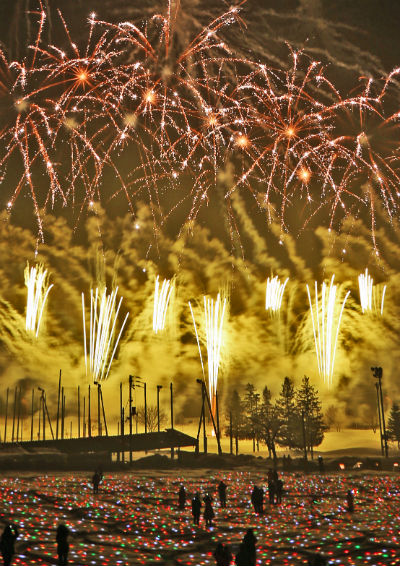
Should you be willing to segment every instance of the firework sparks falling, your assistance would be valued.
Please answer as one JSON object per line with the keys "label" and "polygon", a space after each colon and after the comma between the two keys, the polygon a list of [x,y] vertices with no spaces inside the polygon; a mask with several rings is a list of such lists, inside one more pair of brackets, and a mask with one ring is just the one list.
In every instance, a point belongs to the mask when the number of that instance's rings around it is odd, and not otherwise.
{"label": "firework sparks falling", "polygon": [[359,285],[360,302],[363,313],[375,311],[383,315],[384,300],[386,291],[386,285],[383,286],[382,292],[379,301],[379,291],[378,286],[374,285],[373,279],[368,272],[367,267],[364,273],[359,275],[358,279]]}
{"label": "firework sparks falling", "polygon": [[314,305],[311,296],[309,287],[307,284],[307,291],[309,302],[315,345],[319,374],[329,388],[332,384],[335,358],[336,353],[341,320],[345,304],[350,292],[347,292],[342,303],[341,303],[338,285],[334,284],[334,276],[332,276],[329,286],[323,281],[321,292],[321,297],[319,301],[318,286],[315,281],[315,300]]}
{"label": "firework sparks falling", "polygon": [[101,293],[97,287],[94,293],[91,288],[90,297],[90,315],[89,338],[89,347],[87,347],[86,314],[84,293],[82,293],[82,302],[84,345],[86,375],[90,374],[94,382],[99,382],[107,379],[123,330],[130,313],[126,314],[118,334],[116,336],[116,325],[123,298],[121,296],[117,306],[117,297],[118,287],[108,295],[106,287]]}
{"label": "firework sparks falling", "polygon": [[275,313],[279,312],[282,304],[283,296],[286,285],[289,279],[288,277],[282,284],[277,276],[267,279],[266,290],[266,301],[265,308],[271,313]]}
{"label": "firework sparks falling", "polygon": [[26,320],[26,331],[38,337],[44,309],[47,298],[53,284],[49,285],[49,283],[47,271],[42,264],[39,264],[34,267],[30,267],[28,262],[24,271],[25,285],[27,289]]}
{"label": "firework sparks falling", "polygon": [[[225,29],[232,25],[247,27],[239,14],[244,1],[217,16],[190,38],[180,28],[180,18],[185,18],[179,2],[166,1],[164,13],[153,14],[139,26],[131,22],[111,23],[90,15],[86,42],[76,45],[61,14],[66,39],[61,46],[45,44],[46,13],[41,2],[37,37],[23,61],[10,61],[0,50],[0,130],[0,180],[6,178],[9,170],[17,171],[17,181],[7,199],[9,212],[24,192],[30,193],[40,235],[43,240],[42,215],[58,203],[80,213],[109,198],[124,197],[133,215],[137,201],[144,196],[152,208],[156,232],[181,205],[188,210],[181,231],[192,225],[201,209],[209,203],[213,192],[221,188],[223,172],[229,164],[233,173],[222,190],[232,239],[239,235],[231,196],[238,191],[247,192],[268,222],[279,220],[282,231],[289,230],[289,209],[300,204],[302,211],[299,227],[303,227],[323,208],[332,228],[349,215],[356,216],[367,210],[376,253],[375,229],[378,205],[391,220],[397,219],[400,194],[399,113],[395,101],[399,68],[382,81],[363,80],[361,93],[344,97],[324,75],[323,64],[291,49],[291,66],[287,69],[237,55],[242,51],[225,37]],[[111,171],[117,183],[108,195],[102,185],[106,169]],[[127,151],[132,158],[128,170],[124,157]]]}
{"label": "firework sparks falling", "polygon": [[165,326],[166,316],[169,303],[172,293],[174,289],[174,281],[164,279],[161,286],[159,282],[159,276],[157,275],[155,283],[154,298],[153,321],[153,331],[157,333],[164,330]]}
{"label": "firework sparks falling", "polygon": [[[221,350],[223,343],[223,331],[227,302],[227,297],[222,297],[219,292],[216,300],[205,296],[203,298],[203,312],[202,341],[206,344],[207,357],[208,379],[208,389],[212,405],[213,414],[215,414],[216,406],[216,396],[221,356]],[[199,335],[191,303],[189,301],[189,305],[192,317],[203,373],[203,378],[205,378],[204,366]]]}

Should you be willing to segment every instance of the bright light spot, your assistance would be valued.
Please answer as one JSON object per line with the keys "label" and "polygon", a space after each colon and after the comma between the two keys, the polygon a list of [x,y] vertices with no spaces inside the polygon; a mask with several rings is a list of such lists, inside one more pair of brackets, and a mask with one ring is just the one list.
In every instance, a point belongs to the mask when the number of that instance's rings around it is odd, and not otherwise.
{"label": "bright light spot", "polygon": [[88,75],[86,71],[82,70],[77,74],[77,76],[78,80],[82,82],[86,82],[88,78]]}
{"label": "bright light spot", "polygon": [[242,134],[241,134],[237,136],[236,141],[236,145],[242,148],[248,147],[249,141],[246,135]]}
{"label": "bright light spot", "polygon": [[295,133],[295,131],[293,127],[288,127],[286,130],[286,134],[289,138],[293,136]]}
{"label": "bright light spot", "polygon": [[208,119],[208,123],[210,127],[213,127],[217,125],[218,123],[216,116],[213,114],[211,114]]}
{"label": "bright light spot", "polygon": [[305,168],[302,168],[299,172],[299,177],[302,182],[306,183],[310,180],[311,174],[309,170]]}
{"label": "bright light spot", "polygon": [[154,104],[155,100],[155,93],[151,90],[145,94],[145,98],[144,98],[146,103],[150,104]]}
{"label": "bright light spot", "polygon": [[134,226],[137,231],[140,227],[141,226],[137,223],[136,222]]}

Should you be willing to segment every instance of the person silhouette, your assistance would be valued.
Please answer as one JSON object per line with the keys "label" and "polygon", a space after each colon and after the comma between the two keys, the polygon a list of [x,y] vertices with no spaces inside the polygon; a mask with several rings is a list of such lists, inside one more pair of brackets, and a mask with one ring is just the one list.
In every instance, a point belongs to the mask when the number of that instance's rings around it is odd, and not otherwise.
{"label": "person silhouette", "polygon": [[231,563],[232,558],[232,554],[228,545],[226,545],[220,542],[218,542],[213,554],[216,561],[216,565],[219,566],[229,566]]}
{"label": "person silhouette", "polygon": [[346,496],[347,508],[347,512],[351,512],[350,513],[354,512],[354,496],[352,490],[348,490]]}
{"label": "person silhouette", "polygon": [[70,531],[68,527],[63,524],[59,524],[57,528],[56,535],[58,562],[60,566],[66,566],[68,559],[69,547],[68,538]]}
{"label": "person silhouette", "polygon": [[195,525],[199,525],[201,509],[202,504],[198,493],[196,493],[193,498],[192,501],[192,511],[193,521]]}
{"label": "person silhouette", "polygon": [[235,558],[235,562],[237,566],[256,566],[256,544],[257,540],[254,534],[253,529],[249,528],[246,533],[240,546]]}
{"label": "person silhouette", "polygon": [[212,521],[215,515],[214,512],[212,505],[212,498],[208,493],[204,498],[204,502],[205,506],[204,511],[204,517],[206,525],[206,527],[211,527],[212,525]]}
{"label": "person silhouette", "polygon": [[218,485],[218,491],[220,502],[221,507],[224,508],[226,507],[226,493],[227,485],[221,480],[219,484]]}
{"label": "person silhouette", "polygon": [[15,540],[19,537],[18,527],[7,523],[0,538],[0,550],[3,558],[4,566],[10,566],[15,550],[14,546],[15,544]]}
{"label": "person silhouette", "polygon": [[178,493],[178,503],[179,509],[183,509],[185,508],[186,498],[186,491],[184,486],[182,484],[181,486]]}
{"label": "person silhouette", "polygon": [[99,490],[99,485],[101,481],[101,474],[96,470],[92,477],[93,491],[94,494],[97,494]]}

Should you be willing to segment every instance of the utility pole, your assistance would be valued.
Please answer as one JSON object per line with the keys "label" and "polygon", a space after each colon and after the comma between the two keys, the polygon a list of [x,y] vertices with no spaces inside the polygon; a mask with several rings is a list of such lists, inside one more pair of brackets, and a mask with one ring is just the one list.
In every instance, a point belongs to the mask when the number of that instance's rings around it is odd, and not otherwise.
{"label": "utility pole", "polygon": [[377,396],[377,403],[378,417],[380,434],[381,452],[382,456],[384,456],[384,451],[383,436],[382,425],[381,412],[380,403],[379,388],[379,384],[377,381],[375,384]]}
{"label": "utility pole", "polygon": [[7,386],[6,399],[5,417],[4,434],[4,442],[8,441],[7,440],[7,426],[8,412],[9,394],[9,389]]}
{"label": "utility pole", "polygon": [[132,396],[133,380],[133,376],[129,374],[129,432],[130,438],[129,442],[130,454],[129,460],[130,458],[130,463],[132,463]]}
{"label": "utility pole", "polygon": [[[173,397],[173,384],[171,381],[170,386],[170,410],[171,426],[171,430],[173,430],[174,426],[174,416]],[[174,459],[174,445],[173,447],[172,445],[170,455],[171,453],[171,459]]]}
{"label": "utility pole", "polygon": [[160,390],[162,389],[162,385],[157,385],[157,431],[160,432],[160,411],[159,400]]}
{"label": "utility pole", "polygon": [[[382,384],[383,371],[382,367],[371,367],[371,371],[373,372],[373,376],[378,380],[378,384],[377,393],[379,388],[380,409],[382,421],[382,430],[381,434],[383,437],[383,442],[385,457],[388,458],[388,448],[386,428],[385,419],[383,399]],[[378,409],[379,411],[379,406]]]}
{"label": "utility pole", "polygon": [[80,412],[81,414],[80,407],[80,386],[78,385],[77,393],[78,395],[78,400],[77,398],[78,404],[78,438],[80,438],[80,433],[81,429],[80,422],[81,424],[81,419]]}
{"label": "utility pole", "polygon": [[57,441],[59,437],[59,427],[60,409],[60,405],[61,385],[61,377],[62,373],[61,368],[59,373],[58,392],[57,411],[56,436]]}
{"label": "utility pole", "polygon": [[143,386],[144,388],[144,420],[145,430],[145,434],[147,434],[147,386],[146,381]]}

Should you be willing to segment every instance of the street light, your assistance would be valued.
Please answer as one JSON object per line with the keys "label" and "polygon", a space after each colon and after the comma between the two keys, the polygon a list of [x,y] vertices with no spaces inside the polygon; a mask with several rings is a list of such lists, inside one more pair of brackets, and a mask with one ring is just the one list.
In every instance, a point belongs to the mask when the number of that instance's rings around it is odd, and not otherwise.
{"label": "street light", "polygon": [[163,386],[161,385],[157,385],[157,431],[160,432],[160,413],[159,400],[160,390],[161,390]]}
{"label": "street light", "polygon": [[371,367],[371,371],[373,372],[373,375],[378,381],[376,385],[377,389],[378,408],[378,412],[380,420],[382,424],[381,437],[381,443],[383,437],[383,441],[385,456],[387,459],[388,455],[388,449],[386,429],[385,420],[383,400],[382,385],[383,370],[382,367]]}

